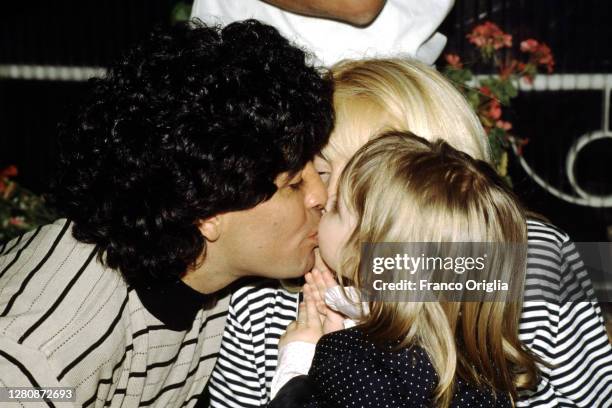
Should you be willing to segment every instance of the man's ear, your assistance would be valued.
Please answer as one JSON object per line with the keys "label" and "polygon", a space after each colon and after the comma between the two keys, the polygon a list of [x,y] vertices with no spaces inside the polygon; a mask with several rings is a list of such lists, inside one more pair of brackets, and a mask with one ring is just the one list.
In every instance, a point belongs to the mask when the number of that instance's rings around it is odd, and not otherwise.
{"label": "man's ear", "polygon": [[221,219],[219,215],[215,215],[206,219],[200,220],[199,229],[202,234],[208,242],[213,242],[219,239],[221,232]]}

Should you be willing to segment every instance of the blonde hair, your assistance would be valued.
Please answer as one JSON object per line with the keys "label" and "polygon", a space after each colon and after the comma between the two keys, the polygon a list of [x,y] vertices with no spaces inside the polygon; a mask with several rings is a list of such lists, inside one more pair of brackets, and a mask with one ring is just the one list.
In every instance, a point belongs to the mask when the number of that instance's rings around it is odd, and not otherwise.
{"label": "blonde hair", "polygon": [[430,141],[441,138],[457,149],[481,160],[490,161],[489,145],[483,128],[475,114],[462,95],[440,74],[434,69],[420,62],[403,59],[367,59],[354,61],[343,61],[333,66],[331,71],[334,81],[334,106],[336,114],[336,126],[322,154],[329,161],[340,159],[347,160],[365,143],[380,132],[389,130],[410,131]]}
{"label": "blonde hair", "polygon": [[357,224],[343,249],[338,279],[344,284],[342,276],[348,277],[357,288],[367,290],[367,277],[359,273],[362,243],[400,242],[483,242],[520,244],[521,251],[498,251],[495,264],[488,272],[490,279],[501,279],[506,282],[517,300],[513,302],[492,301],[450,302],[421,301],[403,302],[387,302],[375,299],[370,301],[370,313],[360,326],[368,337],[377,343],[400,340],[398,347],[421,346],[428,354],[440,380],[435,391],[436,406],[449,407],[454,392],[453,385],[457,375],[473,385],[509,394],[516,400],[518,388],[533,388],[537,382],[536,358],[518,340],[518,327],[525,274],[527,233],[523,210],[505,183],[486,162],[474,159],[441,140],[431,142],[408,133],[390,132],[376,138],[365,145],[350,159],[339,180],[338,201],[355,217]]}

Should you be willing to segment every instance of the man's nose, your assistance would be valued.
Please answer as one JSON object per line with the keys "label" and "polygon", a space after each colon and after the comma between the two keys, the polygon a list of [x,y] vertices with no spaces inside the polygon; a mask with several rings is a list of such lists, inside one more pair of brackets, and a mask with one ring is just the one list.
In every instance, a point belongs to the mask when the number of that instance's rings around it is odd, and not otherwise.
{"label": "man's nose", "polygon": [[305,198],[307,207],[320,211],[324,209],[327,202],[327,190],[325,185],[310,162],[308,171],[311,172],[309,179],[312,179],[311,183],[308,183],[308,190]]}

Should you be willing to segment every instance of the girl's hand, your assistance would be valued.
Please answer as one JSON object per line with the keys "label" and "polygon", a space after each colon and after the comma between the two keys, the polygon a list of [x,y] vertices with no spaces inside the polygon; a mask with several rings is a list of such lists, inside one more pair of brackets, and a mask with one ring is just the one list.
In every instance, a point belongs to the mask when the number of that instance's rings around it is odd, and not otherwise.
{"label": "girl's hand", "polygon": [[305,278],[307,283],[317,292],[314,294],[317,308],[321,314],[325,314],[326,306],[324,301],[326,292],[328,289],[340,285],[335,280],[330,271],[326,267],[320,268],[314,267],[311,272],[306,274]]}
{"label": "girl's hand", "polygon": [[319,248],[315,248],[315,266],[305,277],[307,282],[315,288],[318,292],[316,299],[317,308],[322,315],[325,315],[327,308],[324,302],[326,289],[339,285],[334,279],[332,273],[321,257]]}
{"label": "girl's hand", "polygon": [[323,323],[315,305],[315,301],[312,294],[312,290],[304,285],[304,302],[299,305],[298,317],[296,321],[291,323],[287,328],[285,333],[281,337],[278,345],[279,349],[285,345],[294,342],[301,341],[316,344],[323,334]]}
{"label": "girl's hand", "polygon": [[311,273],[306,274],[305,278],[307,283],[304,286],[304,294],[308,293],[309,296],[314,299],[315,304],[318,311],[321,316],[323,327],[323,331],[325,334],[344,329],[344,323],[345,317],[341,314],[329,308],[325,303],[325,294],[328,288],[339,286],[327,269],[321,271],[317,269],[313,269]]}

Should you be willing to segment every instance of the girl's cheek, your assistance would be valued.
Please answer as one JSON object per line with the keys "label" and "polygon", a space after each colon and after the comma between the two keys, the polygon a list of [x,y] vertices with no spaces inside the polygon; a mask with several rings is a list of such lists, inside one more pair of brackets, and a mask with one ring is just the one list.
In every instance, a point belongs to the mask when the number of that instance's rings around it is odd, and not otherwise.
{"label": "girl's cheek", "polygon": [[333,233],[332,229],[333,227],[330,222],[330,215],[327,213],[323,215],[319,228],[319,246],[320,254],[323,259],[326,263],[330,263],[330,254],[334,251],[333,246]]}

